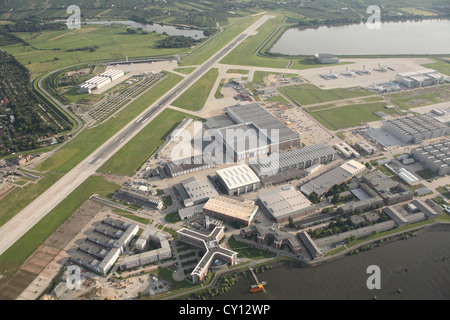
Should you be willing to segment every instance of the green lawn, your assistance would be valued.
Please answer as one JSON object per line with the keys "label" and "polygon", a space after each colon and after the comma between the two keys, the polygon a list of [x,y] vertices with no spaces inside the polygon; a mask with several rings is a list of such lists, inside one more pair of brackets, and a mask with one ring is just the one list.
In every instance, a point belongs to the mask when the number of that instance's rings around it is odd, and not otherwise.
{"label": "green lawn", "polygon": [[448,62],[445,60],[438,60],[434,59],[438,62],[423,65],[424,67],[429,68],[436,70],[441,73],[450,76],[450,62]]}
{"label": "green lawn", "polygon": [[114,174],[132,176],[135,172],[157,149],[165,140],[165,137],[186,117],[190,117],[199,120],[199,118],[171,109],[166,109],[160,114],[132,139],[97,170],[101,172]]}
{"label": "green lawn", "polygon": [[21,188],[16,188],[10,192],[3,198],[0,201],[0,227],[4,224],[24,208],[31,202],[35,199],[44,191],[52,185],[64,175],[60,173],[48,173],[41,178],[38,182],[30,184],[28,186]]}
{"label": "green lawn", "polygon": [[113,118],[100,125],[90,129],[85,130],[71,141],[60,149],[54,154],[39,165],[36,169],[44,171],[49,170],[61,171],[65,172],[69,171],[87,156],[100,146],[124,126],[137,116],[169,90],[183,79],[180,75],[170,74],[161,80],[142,95],[121,111]]}
{"label": "green lawn", "polygon": [[266,100],[268,101],[273,102],[275,102],[285,106],[289,106],[290,102],[288,101],[280,95],[275,95]]}
{"label": "green lawn", "polygon": [[[141,57],[171,55],[178,53],[186,52],[188,48],[162,49],[157,47],[157,43],[166,36],[157,33],[139,34],[130,34],[126,31],[126,27],[114,25],[115,26],[83,25],[81,29],[70,30],[69,29],[28,33],[17,33],[16,35],[20,37],[32,46],[24,46],[20,43],[2,48],[12,54],[31,71],[33,76],[74,64],[90,61],[106,59],[124,59],[128,54],[128,57]],[[68,49],[72,49],[97,46],[99,47],[94,52],[86,51],[79,51],[67,52]]]}
{"label": "green lawn", "polygon": [[288,65],[286,59],[263,57],[256,55],[258,49],[271,34],[282,24],[285,19],[283,15],[276,15],[275,18],[270,19],[257,29],[257,34],[248,37],[219,62],[219,63],[236,65],[255,66],[263,67],[284,68]]}
{"label": "green lawn", "polygon": [[406,109],[429,105],[443,102],[450,101],[450,85],[445,85],[437,87],[434,86],[430,87],[425,87],[411,91],[402,92],[393,94],[386,95],[386,97],[390,99],[392,103]]}
{"label": "green lawn", "polygon": [[195,83],[186,91],[172,103],[174,106],[182,108],[188,110],[196,111],[201,110],[204,106],[208,97],[217,78],[219,73],[217,68],[212,68],[205,74]]}
{"label": "green lawn", "polygon": [[324,90],[312,84],[299,84],[301,85],[289,86],[284,86],[277,89],[284,95],[294,101],[299,105],[307,105],[331,101],[353,98],[361,97],[373,94],[363,89],[358,87],[345,89],[336,89]]}
{"label": "green lawn", "polygon": [[388,113],[396,112],[384,108],[384,103],[368,103],[366,104],[357,104],[340,107],[325,109],[310,113],[311,116],[321,123],[327,128],[331,130],[336,130],[361,125],[368,122],[380,120],[381,118],[375,115],[374,112],[381,111]]}
{"label": "green lawn", "polygon": [[237,36],[258,19],[261,17],[259,16],[249,16],[241,19],[232,25],[226,26],[224,27],[224,31],[213,38],[207,42],[198,47],[194,49],[192,53],[182,59],[182,63],[179,65],[187,66],[198,65],[202,64],[209,58],[226,45]]}
{"label": "green lawn", "polygon": [[172,70],[174,71],[185,74],[189,74],[197,68],[195,67],[184,67],[180,68],[176,68]]}
{"label": "green lawn", "polygon": [[117,190],[121,186],[105,181],[102,177],[92,176],[85,181],[66,198],[43,218],[31,229],[7,250],[0,257],[0,273],[7,276],[12,275],[29,256],[68,218],[93,194],[96,193],[105,196]]}

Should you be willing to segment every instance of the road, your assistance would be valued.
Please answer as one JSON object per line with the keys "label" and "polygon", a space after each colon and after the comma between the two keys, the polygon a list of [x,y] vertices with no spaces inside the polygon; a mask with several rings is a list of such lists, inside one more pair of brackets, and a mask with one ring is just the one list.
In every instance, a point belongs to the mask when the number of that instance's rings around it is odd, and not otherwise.
{"label": "road", "polygon": [[68,196],[88,178],[95,173],[97,169],[119,150],[138,133],[168,105],[188,88],[222,58],[245,39],[249,35],[253,34],[262,24],[273,16],[264,15],[238,36],[217,52],[195,71],[143,112],[134,119],[95,151],[81,162],[21,211],[0,228],[0,256],[8,249],[28,231]]}

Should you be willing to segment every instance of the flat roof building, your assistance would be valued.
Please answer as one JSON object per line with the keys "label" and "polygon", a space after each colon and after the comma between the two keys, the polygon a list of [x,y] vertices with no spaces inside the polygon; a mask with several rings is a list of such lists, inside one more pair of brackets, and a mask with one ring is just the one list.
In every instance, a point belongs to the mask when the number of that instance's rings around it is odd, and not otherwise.
{"label": "flat roof building", "polygon": [[244,123],[253,123],[255,127],[260,130],[264,130],[273,145],[278,142],[278,149],[289,149],[293,147],[297,147],[301,146],[299,134],[295,132],[284,123],[278,119],[258,103],[252,103],[252,104],[232,106],[226,109],[228,115],[234,122],[239,124]]}
{"label": "flat roof building", "polygon": [[423,69],[417,71],[401,73],[397,74],[396,79],[400,84],[409,88],[414,88],[427,86],[440,84],[445,82],[445,76],[441,74],[435,70],[431,69]]}
{"label": "flat roof building", "polygon": [[418,143],[428,139],[436,138],[450,134],[450,127],[447,125],[426,114],[421,114],[419,115],[410,116],[384,121],[383,120],[382,128],[390,133],[400,140],[405,143]]}
{"label": "flat roof building", "polygon": [[239,232],[242,238],[248,237],[256,235],[256,239],[257,243],[261,244],[265,244],[266,240],[273,240],[272,246],[276,249],[281,249],[282,245],[285,244],[289,247],[294,254],[302,252],[302,248],[300,243],[296,236],[272,226],[253,225],[244,228]]}
{"label": "flat roof building", "polygon": [[325,64],[332,64],[339,63],[339,58],[334,55],[335,54],[325,53],[316,53],[315,56],[315,58],[318,63]]}
{"label": "flat roof building", "polygon": [[311,255],[314,260],[322,258],[324,254],[316,244],[311,238],[309,234],[305,231],[301,231],[298,235],[301,241],[305,246],[307,250]]}
{"label": "flat roof building", "polygon": [[234,222],[238,222],[248,226],[251,222],[258,209],[258,208],[253,201],[245,199],[240,199],[232,198],[225,196],[218,196],[208,200],[203,207],[203,213],[212,217],[222,220]]}
{"label": "flat roof building", "polygon": [[215,167],[215,163],[211,156],[204,154],[205,155],[200,155],[182,159],[171,161],[164,163],[164,168],[166,172],[170,177],[174,177],[204,170]]}
{"label": "flat roof building", "polygon": [[257,157],[262,155],[266,155],[270,152],[271,143],[270,139],[252,123],[242,123],[234,125],[220,128],[215,136],[217,138],[221,137],[227,157],[227,161],[224,163],[235,162],[239,162],[249,158]]}
{"label": "flat roof building", "polygon": [[187,207],[198,204],[203,203],[207,201],[211,198],[218,196],[219,194],[207,177],[192,177],[185,180],[180,183],[180,188],[178,188],[181,198],[182,196],[184,206]]}
{"label": "flat roof building", "polygon": [[130,223],[115,219],[107,218],[93,229],[85,240],[70,257],[71,261],[84,267],[92,271],[103,275],[106,274],[121,254],[125,251],[125,247],[129,244],[131,240],[137,233],[139,229],[138,225],[135,223]]}
{"label": "flat roof building", "polygon": [[408,189],[401,183],[395,181],[391,179],[383,173],[377,170],[374,170],[362,176],[362,181],[375,191],[383,200],[386,205],[391,205],[412,199],[414,195],[413,192]]}
{"label": "flat roof building", "polygon": [[245,164],[241,164],[216,171],[216,177],[225,190],[225,193],[229,195],[237,195],[248,192],[254,191],[260,188],[261,184],[260,180],[252,170]]}
{"label": "flat roof building", "polygon": [[424,146],[412,149],[411,153],[416,161],[420,162],[424,167],[430,170],[434,173],[438,175],[445,175],[450,173],[450,140],[448,139],[446,140],[441,140],[441,141]]}
{"label": "flat roof building", "polygon": [[262,205],[270,214],[276,222],[280,223],[288,221],[289,217],[296,218],[300,216],[304,216],[317,210],[305,196],[291,185],[285,185],[270,191],[259,194],[259,199]]}
{"label": "flat roof building", "polygon": [[332,187],[337,184],[340,184],[347,181],[356,175],[364,171],[366,167],[360,163],[354,160],[350,160],[342,165],[327,172],[317,177],[305,184],[301,186],[300,190],[309,197],[313,192],[319,196],[328,191]]}
{"label": "flat roof building", "polygon": [[320,164],[328,163],[332,161],[336,158],[336,151],[325,143],[317,144],[279,153],[276,158],[274,155],[262,157],[255,163],[250,165],[250,166],[258,176],[268,176],[273,175],[279,172],[286,171],[294,168],[305,169]]}
{"label": "flat roof building", "polygon": [[235,264],[237,257],[237,253],[228,249],[221,247],[219,244],[220,239],[224,236],[224,227],[215,227],[211,233],[207,235],[191,230],[184,228],[178,231],[178,241],[184,242],[207,251],[191,273],[194,282],[201,282],[206,275],[210,266],[214,259],[219,258],[229,262],[231,265]]}

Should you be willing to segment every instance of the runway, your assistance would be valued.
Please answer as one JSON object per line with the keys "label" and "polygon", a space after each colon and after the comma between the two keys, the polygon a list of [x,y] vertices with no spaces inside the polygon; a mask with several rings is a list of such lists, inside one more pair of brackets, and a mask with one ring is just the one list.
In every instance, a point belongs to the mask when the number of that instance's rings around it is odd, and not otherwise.
{"label": "runway", "polygon": [[106,142],[60,179],[42,194],[0,228],[0,255],[4,253],[9,248],[78,187],[102,165],[137,134],[167,106],[201,77],[215,64],[245,39],[249,35],[254,34],[255,30],[273,16],[264,15],[238,36],[210,58],[190,75],[129,123]]}

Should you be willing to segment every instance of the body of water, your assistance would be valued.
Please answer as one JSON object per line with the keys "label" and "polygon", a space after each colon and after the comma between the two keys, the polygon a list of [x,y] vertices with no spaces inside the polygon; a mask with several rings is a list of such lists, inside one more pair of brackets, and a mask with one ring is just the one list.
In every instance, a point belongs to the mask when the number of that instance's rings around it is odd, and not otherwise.
{"label": "body of water", "polygon": [[[371,299],[389,300],[404,299],[450,299],[450,233],[447,227],[447,231],[429,231],[407,240],[401,240],[350,256],[346,256],[337,260],[319,266],[308,268],[301,268],[292,263],[274,267],[258,275],[259,281],[267,281],[266,292],[250,293],[249,288],[255,282],[251,276],[240,278],[236,285],[223,295],[215,298],[219,300],[226,299],[245,300],[297,300],[312,299],[316,300],[327,299],[337,300],[342,299],[362,300]],[[367,279],[372,275],[367,273],[367,268],[372,265],[379,266],[381,273],[381,289],[367,289]]]}
{"label": "body of water", "polygon": [[419,21],[391,22],[382,23],[380,29],[369,29],[365,23],[342,26],[325,26],[314,29],[288,29],[271,48],[270,52],[291,55],[313,55],[317,53],[332,53],[338,55],[370,55],[387,54],[391,55],[400,54],[450,54],[450,20],[423,20]]}
{"label": "body of water", "polygon": [[92,20],[88,20],[82,23],[93,24],[99,24],[104,25],[119,24],[134,28],[141,28],[146,31],[150,32],[154,31],[161,34],[165,32],[170,36],[181,35],[194,38],[195,39],[199,39],[206,38],[202,30],[188,29],[184,29],[178,28],[174,26],[168,25],[161,25],[156,23],[152,24],[144,24],[132,21],[116,21]]}

